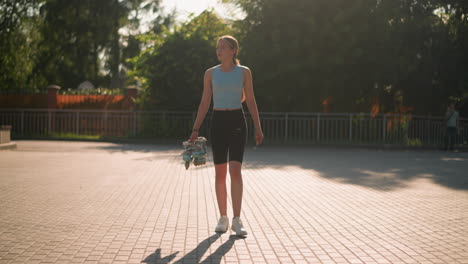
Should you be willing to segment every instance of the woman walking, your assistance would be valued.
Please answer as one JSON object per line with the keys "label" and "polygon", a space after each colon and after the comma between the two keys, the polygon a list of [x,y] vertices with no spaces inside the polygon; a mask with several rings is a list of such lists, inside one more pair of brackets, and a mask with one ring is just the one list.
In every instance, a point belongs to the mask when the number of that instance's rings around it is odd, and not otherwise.
{"label": "woman walking", "polygon": [[226,232],[229,226],[229,220],[227,216],[227,200],[226,177],[229,161],[229,172],[231,179],[231,194],[233,209],[233,216],[231,229],[239,236],[246,236],[247,232],[240,218],[242,201],[243,185],[241,169],[246,141],[247,129],[241,102],[245,101],[253,120],[256,131],[256,144],[260,145],[263,140],[263,135],[253,89],[251,72],[249,68],[241,66],[237,58],[239,47],[237,40],[231,36],[223,36],[218,39],[216,53],[220,64],[209,69],[205,72],[203,93],[190,139],[194,140],[198,138],[198,131],[205,117],[213,96],[213,112],[211,132],[211,140],[215,172],[216,193],[219,210],[221,216],[216,227],[215,232]]}

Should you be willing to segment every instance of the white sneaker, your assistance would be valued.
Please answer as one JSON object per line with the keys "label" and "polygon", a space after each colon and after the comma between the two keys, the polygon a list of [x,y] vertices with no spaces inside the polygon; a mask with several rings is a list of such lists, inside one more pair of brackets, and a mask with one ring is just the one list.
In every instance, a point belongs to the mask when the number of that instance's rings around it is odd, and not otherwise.
{"label": "white sneaker", "polygon": [[215,232],[223,232],[223,233],[227,231],[229,226],[229,220],[227,216],[221,216],[215,229]]}
{"label": "white sneaker", "polygon": [[232,221],[232,225],[231,227],[232,231],[236,232],[236,235],[239,236],[246,236],[247,234],[247,232],[244,227],[240,218],[241,217],[234,217]]}

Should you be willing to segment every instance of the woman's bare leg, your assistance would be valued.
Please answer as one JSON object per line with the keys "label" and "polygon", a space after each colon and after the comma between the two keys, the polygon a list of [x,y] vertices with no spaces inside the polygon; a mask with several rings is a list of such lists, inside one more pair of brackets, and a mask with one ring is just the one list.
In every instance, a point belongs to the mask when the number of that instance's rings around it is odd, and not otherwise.
{"label": "woman's bare leg", "polygon": [[239,217],[241,212],[242,199],[243,189],[243,184],[241,170],[242,163],[241,163],[237,161],[230,161],[229,164],[229,171],[231,178],[231,193],[233,208],[234,217]]}
{"label": "woman's bare leg", "polygon": [[227,216],[227,194],[226,183],[227,167],[227,163],[222,163],[224,164],[219,164],[215,165],[215,176],[216,174],[215,183],[215,187],[217,199],[219,210],[221,216]]}

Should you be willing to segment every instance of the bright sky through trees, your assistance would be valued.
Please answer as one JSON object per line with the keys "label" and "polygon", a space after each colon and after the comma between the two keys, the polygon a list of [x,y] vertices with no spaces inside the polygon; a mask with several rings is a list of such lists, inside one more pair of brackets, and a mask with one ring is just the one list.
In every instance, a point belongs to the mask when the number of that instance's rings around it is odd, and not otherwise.
{"label": "bright sky through trees", "polygon": [[241,18],[245,15],[241,9],[232,4],[225,4],[221,3],[221,0],[163,0],[162,3],[163,8],[168,12],[175,8],[177,11],[177,21],[182,22],[186,20],[192,12],[196,16],[205,10],[211,8],[213,8],[217,14],[224,18],[231,19],[237,19]]}

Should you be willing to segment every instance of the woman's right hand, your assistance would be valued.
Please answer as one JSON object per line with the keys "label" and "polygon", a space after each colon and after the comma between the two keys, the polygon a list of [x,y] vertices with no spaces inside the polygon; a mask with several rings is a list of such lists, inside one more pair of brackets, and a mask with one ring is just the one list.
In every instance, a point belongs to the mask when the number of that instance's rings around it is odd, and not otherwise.
{"label": "woman's right hand", "polygon": [[197,140],[198,138],[198,131],[192,131],[192,133],[190,137],[189,142],[192,142]]}

